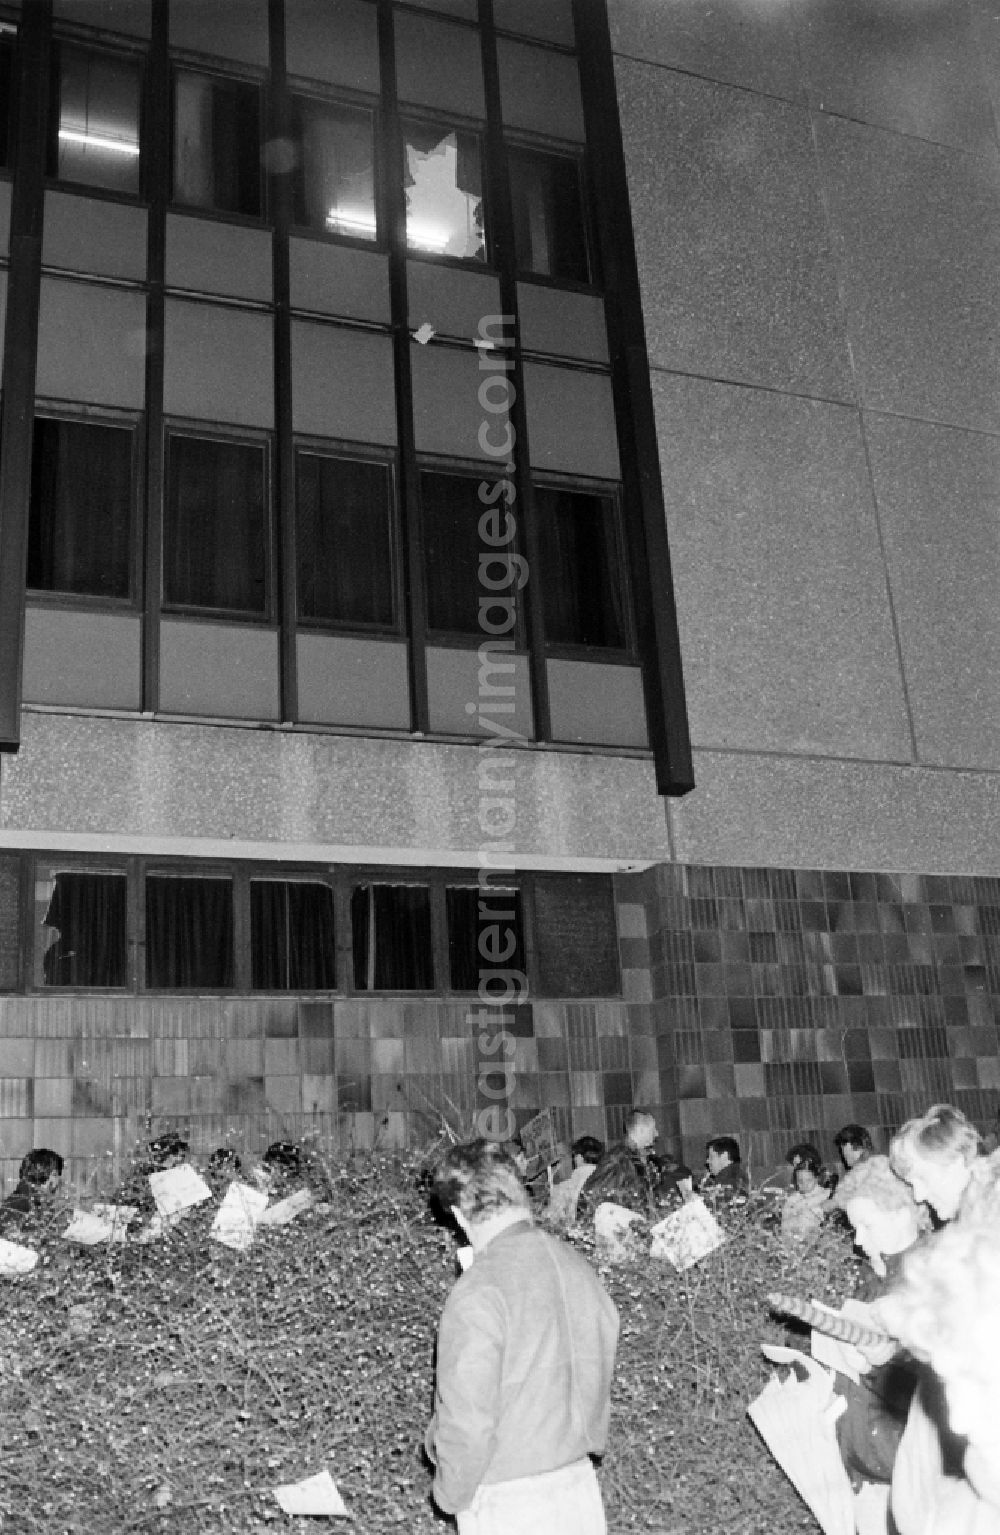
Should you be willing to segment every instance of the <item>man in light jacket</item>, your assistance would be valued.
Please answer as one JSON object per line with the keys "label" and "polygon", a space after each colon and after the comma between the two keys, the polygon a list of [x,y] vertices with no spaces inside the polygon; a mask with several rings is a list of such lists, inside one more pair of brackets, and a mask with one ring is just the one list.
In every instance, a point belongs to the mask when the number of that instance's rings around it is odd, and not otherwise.
{"label": "man in light jacket", "polygon": [[498,1143],[479,1141],[449,1149],[435,1172],[434,1194],[470,1240],[475,1260],[457,1281],[445,1305],[439,1326],[434,1414],[424,1444],[435,1467],[434,1500],[443,1511],[457,1516],[459,1535],[605,1535],[606,1521],[591,1456],[603,1453],[608,1432],[611,1385],[618,1332],[617,1309],[587,1261],[564,1242],[534,1228],[526,1194],[509,1157]]}

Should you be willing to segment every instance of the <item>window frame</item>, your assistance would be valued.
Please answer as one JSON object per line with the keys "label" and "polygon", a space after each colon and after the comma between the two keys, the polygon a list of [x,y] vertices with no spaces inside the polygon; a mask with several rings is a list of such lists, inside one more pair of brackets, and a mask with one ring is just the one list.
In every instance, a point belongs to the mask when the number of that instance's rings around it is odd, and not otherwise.
{"label": "window frame", "polygon": [[[629,564],[622,483],[540,471],[531,475],[532,490],[554,490],[595,497],[610,504],[616,550],[620,575],[625,644],[617,647],[590,645],[581,642],[549,641],[547,633],[544,637],[544,655],[552,659],[587,660],[603,664],[640,665],[637,638],[637,626]],[[533,494],[532,503],[537,524],[542,523],[539,510]],[[544,626],[545,618],[543,602],[542,619]]]}
{"label": "window frame", "polygon": [[[516,484],[515,475],[503,475],[495,462],[448,458],[417,452],[415,462],[419,504],[420,552],[420,569],[410,575],[422,583],[426,611],[425,642],[428,647],[463,649],[479,647],[489,637],[480,629],[465,631],[440,629],[432,625],[430,618],[429,591],[427,578],[428,544],[422,484],[422,475],[432,473],[479,482],[495,483],[499,477],[508,477]],[[527,657],[530,651],[527,635],[525,586],[516,595],[516,626],[503,638],[513,640],[514,655]],[[515,499],[513,512],[516,522],[515,538],[509,552],[519,554],[529,560],[523,528],[526,513],[524,503]],[[480,516],[492,508],[480,502]]]}
{"label": "window frame", "polygon": [[129,550],[127,561],[128,594],[121,596],[64,591],[26,585],[26,595],[32,606],[61,606],[89,611],[104,610],[141,613],[143,604],[142,573],[144,558],[144,531],[141,510],[145,463],[145,449],[141,415],[135,412],[119,411],[104,407],[73,406],[63,402],[52,402],[40,399],[36,402],[33,414],[33,425],[40,420],[49,420],[72,425],[89,425],[127,430],[131,436],[129,474],[128,540]]}
{"label": "window frame", "polygon": [[[137,854],[64,853],[57,849],[10,850],[20,860],[19,989],[2,995],[163,998],[170,997],[264,998],[377,1002],[383,999],[448,1001],[511,1008],[519,1003],[484,1002],[475,991],[451,986],[451,976],[446,892],[450,888],[478,889],[481,900],[514,889],[520,895],[524,972],[529,980],[522,1002],[529,1004],[557,994],[541,991],[535,904],[535,880],[560,878],[560,871],[490,870],[487,887],[481,887],[478,865],[417,867],[391,864],[308,864],[262,859],[210,859]],[[123,875],[127,882],[127,985],[113,988],[46,984],[40,979],[43,954],[41,924],[36,921],[36,886],[54,867],[58,872]],[[153,987],[147,985],[147,882],[149,878],[228,880],[232,899],[232,982],[229,986]],[[323,990],[264,989],[252,987],[250,885],[254,881],[319,884],[329,887],[333,896],[335,987]],[[351,901],[355,887],[373,884],[419,887],[429,891],[431,988],[359,988],[355,985]],[[618,990],[602,999],[622,999],[620,936],[616,919],[614,941],[618,958]],[[567,880],[580,878],[578,871],[564,871]],[[613,884],[609,895],[613,911],[617,908]],[[611,874],[594,874],[610,881]]]}
{"label": "window frame", "polygon": [[[398,450],[381,449],[374,445],[319,438],[303,434],[295,434],[292,443],[295,474],[294,536],[295,544],[295,623],[297,629],[305,632],[403,639],[407,638],[405,559],[399,504],[400,469]],[[389,578],[394,619],[391,624],[359,622],[302,616],[300,608],[298,586],[299,520],[298,465],[301,454],[376,465],[385,469],[388,477],[388,503],[391,570]]]}
{"label": "window frame", "polygon": [[389,248],[385,182],[385,123],[381,100],[363,93],[353,93],[338,86],[335,94],[324,92],[313,82],[302,82],[293,76],[287,79],[287,93],[296,148],[299,144],[294,117],[297,101],[313,102],[320,106],[367,112],[371,118],[373,162],[373,196],[376,227],[373,239],[333,229],[318,229],[307,224],[299,224],[294,215],[294,188],[289,190],[289,237],[344,244],[354,249],[383,253]]}
{"label": "window frame", "polygon": [[[279,599],[274,497],[275,493],[275,457],[274,434],[264,429],[242,428],[171,417],[164,419],[162,435],[162,495],[160,511],[160,556],[161,562],[159,607],[162,614],[204,618],[238,624],[273,628],[277,624]],[[170,443],[175,438],[196,439],[243,447],[259,447],[263,453],[264,580],[265,600],[261,611],[225,608],[169,601],[165,595],[166,552],[168,527],[168,505],[171,486],[170,473]]]}
{"label": "window frame", "polygon": [[[265,79],[251,71],[243,73],[237,67],[214,68],[202,58],[172,54],[170,59],[168,133],[169,161],[167,172],[166,203],[169,211],[181,216],[211,219],[257,228],[270,225],[271,213],[268,204],[268,177],[265,171],[263,153],[268,131],[268,91]],[[176,89],[178,73],[204,76],[215,82],[253,88],[256,92],[258,108],[258,213],[250,213],[222,208],[213,202],[209,205],[183,201],[176,196],[177,124]]]}
{"label": "window frame", "polygon": [[[494,274],[499,271],[494,258],[495,236],[489,193],[488,128],[484,122],[463,117],[459,114],[440,114],[422,107],[401,104],[399,108],[399,146],[402,159],[398,169],[398,185],[402,224],[401,254],[404,260],[421,260],[474,272]],[[445,128],[442,138],[452,131],[472,135],[478,142],[481,186],[481,198],[484,254],[481,258],[455,255],[445,252],[437,252],[411,245],[407,236],[407,163],[406,156],[408,124]]]}
{"label": "window frame", "polygon": [[[32,860],[27,860],[28,893],[25,905],[24,918],[30,937],[22,968],[28,993],[40,996],[70,995],[119,997],[137,994],[137,973],[136,912],[136,876],[130,860],[39,852]],[[124,879],[126,883],[126,930],[125,934],[126,980],[123,986],[88,986],[68,983],[54,984],[44,981],[42,970],[46,951],[41,942],[42,922],[38,920],[37,890],[41,879],[54,878],[57,874],[106,875]]]}
{"label": "window frame", "polygon": [[[515,131],[505,131],[503,135],[504,166],[511,212],[511,268],[516,282],[525,283],[588,294],[603,294],[603,286],[599,264],[599,247],[594,226],[587,151],[584,146],[519,134]],[[540,159],[569,161],[574,166],[579,197],[585,264],[589,275],[586,281],[565,277],[557,277],[523,268],[518,264],[515,242],[514,186],[511,161],[511,152]]]}
{"label": "window frame", "polygon": [[[86,196],[122,201],[132,205],[147,198],[148,157],[148,118],[149,74],[147,56],[140,49],[64,33],[60,31],[53,35],[49,78],[50,90],[45,145],[45,182],[47,186],[79,192],[83,188]],[[58,168],[58,139],[61,110],[61,86],[60,63],[63,47],[82,53],[129,63],[135,68],[137,79],[137,138],[139,147],[137,185],[133,192],[60,176]]]}

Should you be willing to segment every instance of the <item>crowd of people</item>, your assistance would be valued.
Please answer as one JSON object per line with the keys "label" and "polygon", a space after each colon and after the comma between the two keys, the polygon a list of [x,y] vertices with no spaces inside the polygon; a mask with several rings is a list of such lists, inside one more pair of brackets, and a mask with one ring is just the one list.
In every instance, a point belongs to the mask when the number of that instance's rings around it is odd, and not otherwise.
{"label": "crowd of people", "polygon": [[[880,1156],[863,1126],[847,1125],[835,1138],[840,1170],[827,1170],[814,1143],[796,1143],[786,1155],[793,1182],[782,1213],[782,1235],[791,1242],[811,1233],[832,1211],[842,1211],[872,1271],[843,1309],[868,1328],[853,1375],[834,1377],[843,1405],[836,1427],[840,1456],[858,1498],[857,1529],[895,1535],[1000,1535],[1000,1152],[987,1156],[975,1126],[953,1106],[939,1103],[903,1126]],[[438,1332],[434,1410],[425,1440],[438,1508],[456,1518],[460,1535],[605,1535],[606,1524],[593,1462],[606,1448],[618,1327],[618,1313],[596,1270],[574,1246],[536,1224],[523,1149],[480,1140],[452,1147],[437,1161],[430,1178],[433,1199],[465,1243],[469,1257],[444,1306]],[[747,1194],[748,1180],[735,1137],[711,1138],[701,1179],[675,1155],[658,1151],[654,1116],[634,1110],[621,1143],[608,1149],[589,1135],[572,1144],[573,1169],[549,1191],[571,1186],[581,1214],[590,1215],[603,1201],[682,1203],[698,1192],[718,1204]],[[0,1208],[0,1227],[33,1220],[52,1204],[64,1168],[59,1154],[42,1148],[24,1157],[17,1187]],[[274,1192],[309,1175],[309,1158],[293,1143],[276,1142],[250,1175]],[[162,1171],[187,1161],[189,1149],[182,1137],[168,1133],[149,1144],[146,1172]],[[217,1187],[243,1174],[237,1153],[220,1147],[204,1170]]]}

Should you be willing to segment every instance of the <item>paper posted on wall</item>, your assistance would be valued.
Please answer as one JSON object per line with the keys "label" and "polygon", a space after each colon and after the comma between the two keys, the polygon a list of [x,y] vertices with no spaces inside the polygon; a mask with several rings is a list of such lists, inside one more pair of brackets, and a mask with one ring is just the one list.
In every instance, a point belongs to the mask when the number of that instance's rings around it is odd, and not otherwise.
{"label": "paper posted on wall", "polygon": [[274,1489],[276,1499],[285,1513],[298,1516],[327,1517],[348,1516],[348,1511],[329,1471],[325,1471],[292,1484],[282,1484]]}
{"label": "paper posted on wall", "polygon": [[695,1197],[651,1228],[652,1241],[650,1256],[659,1259],[667,1259],[680,1271],[686,1270],[723,1244],[724,1238],[723,1230],[702,1199]]}
{"label": "paper posted on wall", "polygon": [[82,1245],[95,1246],[103,1243],[122,1244],[126,1243],[129,1225],[137,1213],[137,1206],[96,1203],[88,1210],[78,1208],[74,1209],[70,1224],[63,1234],[64,1240],[73,1241]]}
{"label": "paper posted on wall", "polygon": [[0,1277],[19,1277],[31,1272],[39,1262],[39,1253],[33,1249],[0,1237]]}
{"label": "paper posted on wall", "polygon": [[182,1164],[149,1175],[149,1184],[159,1214],[164,1218],[177,1215],[212,1197],[210,1188],[190,1164]]}
{"label": "paper posted on wall", "polygon": [[232,1182],[229,1187],[212,1224],[210,1235],[213,1239],[236,1251],[242,1252],[248,1250],[253,1241],[256,1227],[267,1205],[268,1196],[265,1192],[239,1182]]}

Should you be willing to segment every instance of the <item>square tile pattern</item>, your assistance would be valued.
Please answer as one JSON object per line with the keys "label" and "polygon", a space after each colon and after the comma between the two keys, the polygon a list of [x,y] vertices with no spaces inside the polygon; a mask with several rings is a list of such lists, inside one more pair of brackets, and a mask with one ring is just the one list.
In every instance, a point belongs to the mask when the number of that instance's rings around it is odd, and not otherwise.
{"label": "square tile pattern", "polygon": [[95,1178],[95,1163],[119,1161],[152,1135],[172,1126],[187,1134],[198,1155],[227,1142],[257,1153],[272,1139],[327,1135],[343,1146],[420,1144],[438,1135],[444,1120],[465,1134],[480,1126],[516,1127],[547,1106],[562,1137],[618,1138],[632,1105],[655,1111],[664,1136],[697,1169],[711,1134],[736,1134],[756,1171],[778,1166],[791,1142],[812,1139],[831,1157],[834,1131],[851,1119],[869,1126],[880,1149],[903,1120],[937,1100],[952,1101],[985,1130],[1000,1109],[1000,879],[661,864],[615,880],[623,993],[618,998],[542,999],[504,1010],[453,999],[351,999],[0,997],[0,1170],[9,1189],[25,1149],[45,1143],[65,1154],[76,1177]]}

